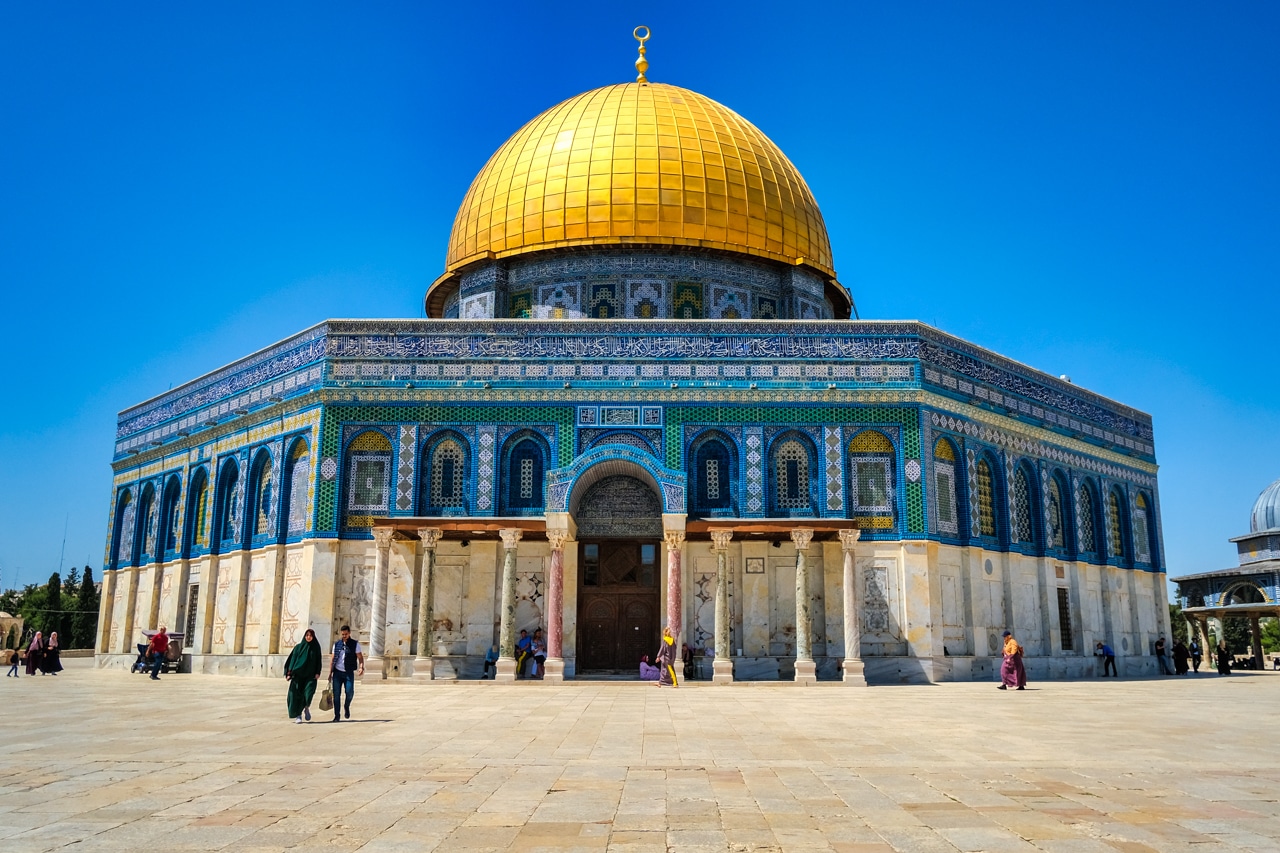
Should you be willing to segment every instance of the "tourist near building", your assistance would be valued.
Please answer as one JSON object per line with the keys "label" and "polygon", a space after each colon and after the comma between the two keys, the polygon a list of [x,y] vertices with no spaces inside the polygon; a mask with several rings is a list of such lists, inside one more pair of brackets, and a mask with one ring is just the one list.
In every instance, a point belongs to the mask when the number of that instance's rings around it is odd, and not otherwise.
{"label": "tourist near building", "polygon": [[1032,678],[1092,675],[1094,641],[1111,644],[1126,675],[1155,673],[1151,644],[1169,629],[1151,417],[918,322],[856,320],[852,296],[837,279],[824,219],[808,186],[784,153],[743,117],[698,92],[646,80],[642,41],[639,80],[582,93],[536,116],[497,150],[473,182],[455,218],[443,272],[425,291],[426,319],[329,320],[120,413],[115,447],[98,664],[127,667],[142,631],[162,623],[183,633],[194,672],[275,675],[308,626],[327,647],[345,623],[368,649],[367,679],[478,678],[488,646],[501,643],[500,680],[513,677],[513,636],[542,626],[548,637],[547,681],[635,670],[668,623],[717,680],[941,681],[993,678],[1006,627],[1025,645]]}

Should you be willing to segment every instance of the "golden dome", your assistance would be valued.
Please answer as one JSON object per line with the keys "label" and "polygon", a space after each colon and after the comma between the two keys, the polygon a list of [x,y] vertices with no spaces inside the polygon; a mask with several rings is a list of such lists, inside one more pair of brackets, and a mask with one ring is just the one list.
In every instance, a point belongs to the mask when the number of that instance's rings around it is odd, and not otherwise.
{"label": "golden dome", "polygon": [[603,87],[566,100],[530,121],[497,150],[472,183],[455,220],[450,239],[446,276],[475,261],[563,247],[599,245],[679,245],[724,250],[813,268],[829,279],[834,277],[829,240],[819,208],[799,172],[774,143],[741,116],[701,94],[666,84],[629,83]]}

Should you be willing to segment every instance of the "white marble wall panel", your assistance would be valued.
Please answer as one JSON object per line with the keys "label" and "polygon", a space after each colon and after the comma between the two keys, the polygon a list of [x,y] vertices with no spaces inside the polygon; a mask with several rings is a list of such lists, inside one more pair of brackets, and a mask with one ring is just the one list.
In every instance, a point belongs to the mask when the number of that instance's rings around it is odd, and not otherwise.
{"label": "white marble wall panel", "polygon": [[748,657],[759,657],[767,655],[770,641],[770,607],[769,603],[770,577],[767,571],[747,573],[745,568],[755,559],[762,568],[766,565],[770,548],[768,542],[748,542],[741,545],[744,564],[742,606],[742,642],[743,654]]}
{"label": "white marble wall panel", "polygon": [[717,577],[717,558],[713,556],[698,556],[693,559],[694,564],[691,579],[692,594],[689,602],[692,612],[692,616],[689,626],[686,630],[687,642],[694,649],[714,648],[715,604]]}
{"label": "white marble wall panel", "polygon": [[219,561],[216,584],[213,594],[213,619],[210,651],[215,654],[230,654],[234,652],[234,645],[236,610],[235,589],[239,586],[238,579],[234,577],[239,572],[239,560],[223,556]]}
{"label": "white marble wall panel", "polygon": [[[334,599],[332,626],[333,636],[337,636],[341,625],[346,624],[350,626],[353,636],[367,648],[370,639],[374,582],[376,569],[375,556],[361,549],[362,553],[342,554],[339,560],[336,591]],[[369,551],[374,550],[370,544]]]}
{"label": "white marble wall panel", "polygon": [[134,599],[133,619],[134,633],[138,634],[142,629],[153,630],[158,626],[150,625],[150,611],[153,585],[152,578],[155,566],[136,570],[136,593]]}
{"label": "white marble wall panel", "polygon": [[777,557],[769,559],[769,577],[771,588],[769,592],[769,600],[771,605],[770,620],[769,654],[777,656],[795,657],[796,611],[795,587],[796,577],[795,559],[793,555],[788,557]]}
{"label": "white marble wall panel", "polygon": [[247,588],[244,592],[245,600],[244,653],[266,652],[267,643],[263,624],[269,625],[270,616],[265,605],[263,593],[268,571],[268,556],[264,554],[255,554],[251,559]]}
{"label": "white marble wall panel", "polygon": [[467,645],[464,601],[467,588],[469,558],[460,556],[438,556],[435,571],[435,581],[433,619],[433,637],[436,647],[432,653],[443,655],[465,654]]}
{"label": "white marble wall panel", "polygon": [[[386,656],[411,656],[415,653],[412,637],[414,627],[412,618],[415,602],[414,568],[417,546],[414,541],[394,541],[390,547],[386,613],[386,631],[384,641],[384,652]],[[392,664],[390,675],[399,675],[398,664]]]}
{"label": "white marble wall panel", "polygon": [[501,569],[502,552],[501,541],[474,542],[470,544],[467,568],[468,594],[465,599],[462,617],[465,645],[461,653],[482,657],[486,650],[497,641],[499,614],[498,582]]}
{"label": "white marble wall panel", "polygon": [[304,554],[301,547],[293,546],[286,551],[282,595],[281,593],[279,647],[281,651],[292,650],[293,646],[300,642],[308,626],[302,623],[307,615],[307,588],[309,584],[304,576]]}

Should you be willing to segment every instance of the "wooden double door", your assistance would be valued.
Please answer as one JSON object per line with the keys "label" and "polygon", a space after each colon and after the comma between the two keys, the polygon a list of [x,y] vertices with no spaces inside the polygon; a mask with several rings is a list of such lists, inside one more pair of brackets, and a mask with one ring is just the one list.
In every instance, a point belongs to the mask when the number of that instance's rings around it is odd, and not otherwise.
{"label": "wooden double door", "polygon": [[641,655],[654,655],[659,638],[658,545],[657,541],[613,540],[587,541],[579,544],[579,644],[577,666],[580,671],[595,672],[637,673]]}

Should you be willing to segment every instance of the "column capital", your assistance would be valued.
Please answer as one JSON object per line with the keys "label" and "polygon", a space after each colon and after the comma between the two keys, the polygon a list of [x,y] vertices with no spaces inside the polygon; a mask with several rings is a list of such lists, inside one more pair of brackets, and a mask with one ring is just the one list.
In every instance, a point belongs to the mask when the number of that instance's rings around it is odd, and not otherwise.
{"label": "column capital", "polygon": [[790,531],[790,536],[794,544],[798,551],[803,551],[807,549],[811,541],[814,534],[814,530],[810,528],[796,528]]}
{"label": "column capital", "polygon": [[674,550],[680,548],[685,541],[685,531],[671,531],[669,530],[664,532],[664,539],[669,550]]}
{"label": "column capital", "polygon": [[552,551],[562,551],[565,545],[571,539],[568,528],[547,528],[546,533],[548,542]]}
{"label": "column capital", "polygon": [[389,548],[394,534],[394,528],[388,527],[375,527],[372,531],[376,544],[379,549],[384,549]]}
{"label": "column capital", "polygon": [[430,550],[435,549],[443,534],[442,528],[429,527],[418,528],[417,533],[425,549]]}
{"label": "column capital", "polygon": [[498,530],[505,549],[513,550],[517,547],[517,543],[522,539],[523,530],[519,528],[506,528]]}
{"label": "column capital", "polygon": [[714,550],[721,551],[727,550],[734,532],[732,528],[716,528],[708,531],[712,541]]}
{"label": "column capital", "polygon": [[847,529],[838,531],[838,535],[841,543],[842,550],[846,552],[854,551],[856,543],[860,540],[861,529]]}

